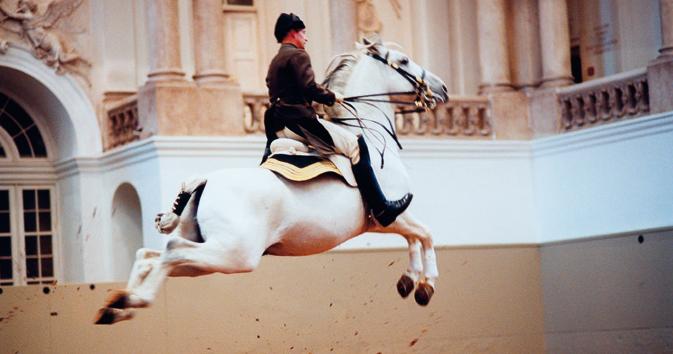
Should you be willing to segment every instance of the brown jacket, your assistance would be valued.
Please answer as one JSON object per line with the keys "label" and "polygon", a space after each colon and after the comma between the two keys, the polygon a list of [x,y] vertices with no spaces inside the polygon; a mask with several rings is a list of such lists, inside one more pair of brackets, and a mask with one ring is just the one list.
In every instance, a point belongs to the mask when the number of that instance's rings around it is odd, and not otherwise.
{"label": "brown jacket", "polygon": [[333,105],[335,101],[335,97],[334,93],[315,82],[315,78],[308,53],[304,50],[298,48],[291,44],[282,44],[277,54],[273,59],[270,65],[266,79],[270,99],[273,104],[278,98],[282,102],[288,104],[300,104],[310,106],[313,101],[324,104]]}
{"label": "brown jacket", "polygon": [[277,54],[271,62],[266,79],[271,106],[265,113],[264,120],[267,143],[262,162],[264,162],[270,153],[270,143],[277,138],[276,132],[287,127],[301,135],[304,129],[315,135],[323,136],[325,140],[332,141],[328,133],[325,137],[325,130],[316,119],[316,113],[312,106],[313,101],[324,104],[333,105],[336,99],[334,93],[315,82],[315,78],[309,56],[305,50],[298,48],[291,44],[282,44]]}

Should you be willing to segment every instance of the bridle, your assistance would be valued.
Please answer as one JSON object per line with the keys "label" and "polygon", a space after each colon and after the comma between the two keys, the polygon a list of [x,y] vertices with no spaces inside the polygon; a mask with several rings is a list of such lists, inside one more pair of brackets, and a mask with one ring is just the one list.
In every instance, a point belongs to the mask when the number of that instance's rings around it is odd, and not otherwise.
{"label": "bridle", "polygon": [[[365,126],[362,121],[370,122],[381,126],[393,139],[401,151],[403,148],[398,138],[391,118],[377,106],[373,103],[381,102],[407,106],[412,106],[415,108],[395,111],[402,114],[423,112],[436,107],[436,100],[432,91],[425,80],[426,72],[424,68],[420,76],[416,76],[398,65],[397,63],[389,61],[389,52],[383,57],[376,52],[368,49],[366,54],[376,60],[388,66],[394,70],[412,85],[413,90],[396,92],[388,92],[344,97],[342,105],[354,117],[343,118],[333,117],[329,118],[336,123],[352,127],[360,128],[365,134],[367,130],[382,135],[382,133],[378,131]],[[371,106],[377,109],[385,116],[388,122],[388,127],[377,121],[360,117],[356,107],[351,103],[363,103]],[[376,148],[381,157],[381,169],[384,165],[384,155],[386,148],[386,139],[377,137],[384,145],[382,150]],[[414,101],[394,100],[387,98],[379,98],[385,96],[414,96]],[[357,125],[351,124],[352,121],[356,121]]]}
{"label": "bridle", "polygon": [[[350,102],[382,102],[408,106],[413,106],[416,108],[398,111],[398,113],[415,113],[422,112],[428,109],[434,109],[436,106],[436,100],[432,91],[425,80],[426,74],[426,69],[422,70],[421,76],[417,76],[413,74],[401,67],[397,63],[389,61],[389,52],[383,57],[376,52],[369,50],[365,53],[376,60],[390,67],[398,73],[413,86],[414,89],[409,91],[380,93],[345,97],[343,101]],[[384,96],[415,96],[414,102],[386,99],[378,99],[372,97],[381,97]]]}

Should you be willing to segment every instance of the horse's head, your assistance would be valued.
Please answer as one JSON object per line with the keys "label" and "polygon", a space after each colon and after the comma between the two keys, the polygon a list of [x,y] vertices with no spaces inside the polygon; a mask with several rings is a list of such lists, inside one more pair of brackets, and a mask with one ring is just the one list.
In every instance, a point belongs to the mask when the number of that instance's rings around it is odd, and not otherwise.
{"label": "horse's head", "polygon": [[365,50],[365,53],[372,58],[380,62],[390,73],[385,75],[386,79],[387,89],[390,92],[415,92],[417,96],[405,96],[409,99],[415,100],[417,104],[421,104],[426,108],[433,108],[437,101],[443,102],[447,102],[448,98],[448,91],[444,82],[436,75],[413,61],[409,56],[402,52],[391,48],[385,45],[379,40],[375,41],[371,41],[365,38],[362,44],[358,43],[358,47]]}

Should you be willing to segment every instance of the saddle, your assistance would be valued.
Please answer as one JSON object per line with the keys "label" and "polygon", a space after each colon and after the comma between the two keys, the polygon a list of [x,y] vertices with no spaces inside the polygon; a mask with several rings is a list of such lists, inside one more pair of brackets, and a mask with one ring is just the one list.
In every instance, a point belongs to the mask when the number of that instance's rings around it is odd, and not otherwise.
{"label": "saddle", "polygon": [[351,168],[351,164],[349,159],[343,155],[335,154],[324,157],[318,154],[318,152],[300,141],[286,138],[278,138],[270,144],[271,154],[264,163],[260,166],[274,172],[289,180],[300,182],[308,181],[324,174],[334,174],[339,176],[349,185],[353,187],[358,187]]}

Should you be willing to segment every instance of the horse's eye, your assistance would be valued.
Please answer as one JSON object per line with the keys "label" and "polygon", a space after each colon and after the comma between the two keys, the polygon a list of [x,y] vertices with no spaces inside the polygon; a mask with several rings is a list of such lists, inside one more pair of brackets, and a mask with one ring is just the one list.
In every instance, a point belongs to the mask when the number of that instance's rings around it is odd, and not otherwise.
{"label": "horse's eye", "polygon": [[407,65],[409,62],[409,58],[405,57],[404,57],[398,61],[402,65]]}

